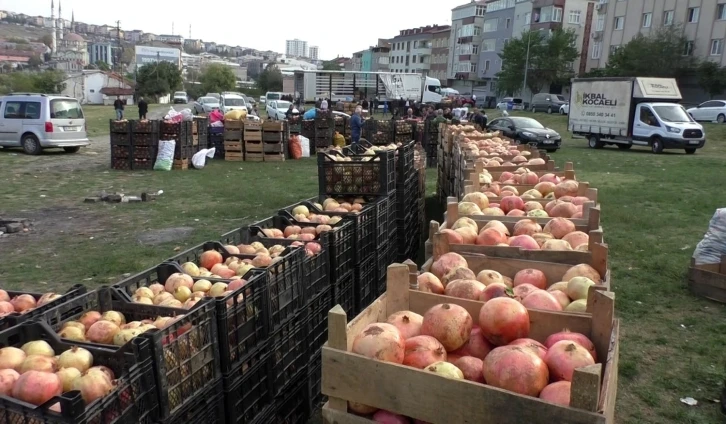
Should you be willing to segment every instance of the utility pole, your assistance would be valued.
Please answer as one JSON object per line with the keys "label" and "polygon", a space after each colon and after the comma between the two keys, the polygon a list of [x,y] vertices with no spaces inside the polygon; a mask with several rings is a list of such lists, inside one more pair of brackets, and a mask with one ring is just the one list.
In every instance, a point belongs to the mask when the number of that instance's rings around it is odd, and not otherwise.
{"label": "utility pole", "polygon": [[528,41],[527,45],[526,58],[524,74],[524,78],[522,95],[523,97],[527,87],[527,82],[529,63],[530,50],[531,40],[531,32],[532,34],[531,28],[528,32]]}

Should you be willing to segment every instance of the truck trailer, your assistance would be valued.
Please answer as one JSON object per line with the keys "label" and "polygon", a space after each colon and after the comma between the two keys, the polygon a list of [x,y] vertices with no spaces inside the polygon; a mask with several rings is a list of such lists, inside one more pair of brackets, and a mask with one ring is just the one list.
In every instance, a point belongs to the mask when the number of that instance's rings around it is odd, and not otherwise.
{"label": "truck trailer", "polygon": [[687,154],[692,154],[705,145],[705,133],[701,124],[695,122],[679,103],[682,99],[676,80],[668,78],[654,78],[635,77],[631,78],[576,78],[572,80],[570,107],[568,117],[568,130],[587,139],[589,147],[596,149],[602,148],[607,145],[617,145],[619,149],[626,150],[634,146],[649,146],[654,154],[660,153],[665,149],[684,149]]}

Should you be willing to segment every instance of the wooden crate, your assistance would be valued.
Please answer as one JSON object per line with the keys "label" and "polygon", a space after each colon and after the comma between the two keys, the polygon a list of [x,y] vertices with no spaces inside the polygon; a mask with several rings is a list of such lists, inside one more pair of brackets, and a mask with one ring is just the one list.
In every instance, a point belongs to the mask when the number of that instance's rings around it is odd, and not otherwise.
{"label": "wooden crate", "polygon": [[245,129],[243,135],[243,139],[246,141],[262,141],[262,131],[260,130]]}
{"label": "wooden crate", "polygon": [[243,131],[241,130],[231,130],[225,129],[223,135],[224,140],[227,141],[239,141],[243,140]]}
{"label": "wooden crate", "polygon": [[260,152],[245,152],[245,161],[256,162],[263,162],[264,160],[264,153]]}
{"label": "wooden crate", "polygon": [[597,355],[603,363],[575,370],[572,383],[571,407],[564,407],[535,398],[465,380],[448,379],[416,368],[367,358],[350,352],[354,338],[368,324],[385,321],[390,314],[398,311],[409,310],[423,315],[432,306],[443,303],[457,304],[467,309],[473,317],[477,317],[483,303],[416,291],[409,288],[416,285],[415,265],[411,263],[389,265],[387,273],[387,291],[348,324],[345,311],[338,305],[328,313],[328,341],[322,349],[322,393],[330,397],[322,411],[324,422],[330,424],[370,424],[371,420],[347,413],[347,401],[362,403],[434,424],[475,423],[520,424],[614,424],[619,352],[619,320],[614,318],[614,293],[593,291],[593,302],[588,305],[588,314],[569,314],[533,310],[529,311],[531,326],[529,337],[542,342],[550,335],[565,328],[588,335],[595,345]]}
{"label": "wooden crate", "polygon": [[[546,174],[552,174],[562,179],[576,180],[576,175],[574,169],[574,164],[571,162],[566,162],[565,165],[564,170],[557,170],[554,166],[554,161],[550,161],[552,169],[544,170],[530,170],[527,164],[521,164],[521,167],[524,168],[540,177]],[[491,175],[493,181],[499,181],[503,173],[508,171],[501,171],[494,168],[492,168],[485,171]],[[479,171],[474,171],[477,175],[483,173],[483,169]],[[477,180],[472,174],[472,183]],[[509,186],[514,184],[505,184]]]}
{"label": "wooden crate", "polygon": [[262,141],[268,143],[279,143],[283,141],[284,139],[284,133],[280,131],[270,131],[264,130],[262,134]]}
{"label": "wooden crate", "polygon": [[244,129],[246,130],[255,131],[261,131],[263,127],[262,126],[263,124],[259,122],[247,121],[246,121],[244,125]]}
{"label": "wooden crate", "polygon": [[265,152],[264,155],[264,161],[269,161],[271,162],[276,161],[278,162],[285,161],[285,157],[284,153],[280,152],[276,153],[271,153]]}
{"label": "wooden crate", "polygon": [[225,141],[224,144],[224,149],[225,153],[228,152],[242,152],[243,143],[240,141]]}
{"label": "wooden crate", "polygon": [[279,132],[283,132],[284,130],[284,123],[281,121],[265,121],[262,125],[262,131]]}
{"label": "wooden crate", "polygon": [[172,169],[175,170],[187,170],[189,167],[189,160],[187,159],[175,159],[173,162]]}
{"label": "wooden crate", "polygon": [[226,151],[225,149],[224,158],[227,161],[242,161],[244,160],[244,156],[243,152],[239,151]]}
{"label": "wooden crate", "polygon": [[280,142],[276,143],[267,143],[263,142],[263,151],[266,153],[284,153],[284,144]]}
{"label": "wooden crate", "polygon": [[726,303],[726,255],[722,255],[720,264],[706,264],[696,265],[693,257],[689,268],[687,276],[689,288],[694,294],[722,303]]}
{"label": "wooden crate", "polygon": [[227,129],[241,130],[245,128],[245,122],[240,120],[225,120],[224,123],[224,128]]}
{"label": "wooden crate", "polygon": [[245,152],[254,153],[264,153],[263,144],[261,141],[251,141],[247,140],[244,142],[244,146]]}

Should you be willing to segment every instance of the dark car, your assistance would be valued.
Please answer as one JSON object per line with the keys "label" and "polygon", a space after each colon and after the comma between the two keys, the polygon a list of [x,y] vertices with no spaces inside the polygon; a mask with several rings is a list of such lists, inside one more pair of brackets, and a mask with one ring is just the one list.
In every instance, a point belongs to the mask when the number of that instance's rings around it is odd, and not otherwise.
{"label": "dark car", "polygon": [[545,150],[552,153],[561,147],[561,138],[560,134],[553,130],[545,127],[536,120],[528,117],[516,117],[511,116],[494,119],[487,125],[488,131],[497,131],[521,144],[536,144],[537,148]]}

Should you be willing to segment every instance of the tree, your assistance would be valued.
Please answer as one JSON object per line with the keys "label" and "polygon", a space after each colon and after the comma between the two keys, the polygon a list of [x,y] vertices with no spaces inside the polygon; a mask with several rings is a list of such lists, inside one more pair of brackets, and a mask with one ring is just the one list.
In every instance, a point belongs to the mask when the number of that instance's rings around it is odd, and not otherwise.
{"label": "tree", "polygon": [[110,65],[104,61],[100,61],[100,60],[94,63],[97,68],[98,69],[102,71],[110,71],[111,69]]}
{"label": "tree", "polygon": [[28,62],[28,66],[33,69],[37,69],[44,63],[42,59],[38,56],[34,55],[30,57]]}
{"label": "tree", "polygon": [[66,76],[64,72],[59,70],[48,70],[38,73],[32,75],[32,81],[36,91],[42,93],[60,93],[65,87],[64,81],[66,80]]}
{"label": "tree", "polygon": [[209,64],[203,68],[202,72],[199,79],[202,85],[202,92],[218,93],[226,91],[231,91],[235,90],[237,84],[237,80],[233,72],[229,66],[221,64]]}
{"label": "tree", "polygon": [[697,70],[699,81],[699,85],[709,94],[711,99],[726,91],[726,67],[720,67],[717,63],[710,61],[704,61],[699,66]]}
{"label": "tree", "polygon": [[45,34],[40,38],[40,42],[41,42],[48,47],[52,47],[52,38],[51,34]]}
{"label": "tree", "polygon": [[326,61],[328,62],[323,62],[323,70],[341,71],[340,65],[337,62],[333,61]]}
{"label": "tree", "polygon": [[679,26],[664,26],[646,36],[639,34],[629,42],[614,52],[609,56],[606,71],[609,76],[636,77],[662,77],[671,78],[680,76],[685,71],[694,67],[696,63],[693,51],[687,52],[691,55],[684,55],[686,47],[689,41]]}
{"label": "tree", "polygon": [[145,96],[150,96],[156,98],[169,94],[171,91],[182,87],[182,79],[181,72],[175,64],[164,61],[147,64],[141,67],[138,71],[136,80],[137,82],[137,89],[140,95]]}
{"label": "tree", "polygon": [[282,91],[283,84],[282,83],[282,74],[278,67],[274,63],[270,63],[260,74],[257,81],[257,85],[265,92],[270,91]]}

